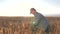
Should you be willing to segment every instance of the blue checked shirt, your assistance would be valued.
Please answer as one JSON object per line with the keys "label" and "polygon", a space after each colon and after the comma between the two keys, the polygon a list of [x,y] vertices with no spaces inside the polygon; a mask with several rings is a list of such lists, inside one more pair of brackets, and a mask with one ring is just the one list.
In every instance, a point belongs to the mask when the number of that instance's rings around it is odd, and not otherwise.
{"label": "blue checked shirt", "polygon": [[39,28],[45,30],[46,30],[47,26],[49,26],[50,25],[47,19],[41,14],[37,12],[34,16],[35,20],[34,18],[33,26],[36,28]]}

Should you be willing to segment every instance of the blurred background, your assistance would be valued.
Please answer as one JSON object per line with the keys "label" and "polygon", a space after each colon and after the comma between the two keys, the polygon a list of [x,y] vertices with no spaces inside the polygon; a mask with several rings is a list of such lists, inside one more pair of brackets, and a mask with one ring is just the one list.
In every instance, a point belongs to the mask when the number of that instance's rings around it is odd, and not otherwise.
{"label": "blurred background", "polygon": [[34,15],[30,15],[30,8],[32,8],[32,7],[36,9],[38,13],[39,11],[41,13],[45,16],[60,16],[60,0],[0,0],[0,16],[32,16]]}
{"label": "blurred background", "polygon": [[[34,17],[31,13],[30,15],[30,8],[35,8],[37,11],[38,12],[43,14],[48,20],[51,25],[50,24],[52,31],[50,31],[50,34],[60,34],[60,0],[0,0],[0,34],[33,34],[33,32],[32,32],[30,23],[32,23],[34,19]],[[40,34],[41,31],[37,32],[36,33],[36,34]]]}

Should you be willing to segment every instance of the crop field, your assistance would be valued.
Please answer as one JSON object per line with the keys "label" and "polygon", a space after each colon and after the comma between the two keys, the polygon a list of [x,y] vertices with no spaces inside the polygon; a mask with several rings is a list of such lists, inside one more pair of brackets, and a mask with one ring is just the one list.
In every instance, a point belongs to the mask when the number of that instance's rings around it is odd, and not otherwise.
{"label": "crop field", "polygon": [[[0,34],[33,34],[33,32],[31,28],[31,24],[30,23],[35,19],[32,17],[0,17]],[[50,24],[52,31],[48,33],[53,34],[60,34],[60,17],[46,17],[51,25]],[[41,34],[41,31],[37,32],[35,33],[37,34]]]}

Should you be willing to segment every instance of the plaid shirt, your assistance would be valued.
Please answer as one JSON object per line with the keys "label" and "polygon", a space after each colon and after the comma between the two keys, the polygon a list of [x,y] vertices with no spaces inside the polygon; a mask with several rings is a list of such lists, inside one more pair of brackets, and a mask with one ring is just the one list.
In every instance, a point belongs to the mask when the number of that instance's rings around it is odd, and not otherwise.
{"label": "plaid shirt", "polygon": [[35,17],[33,24],[34,29],[35,28],[39,28],[45,30],[46,30],[47,26],[50,25],[47,19],[41,14],[37,12],[36,13],[34,16],[35,16],[34,19]]}

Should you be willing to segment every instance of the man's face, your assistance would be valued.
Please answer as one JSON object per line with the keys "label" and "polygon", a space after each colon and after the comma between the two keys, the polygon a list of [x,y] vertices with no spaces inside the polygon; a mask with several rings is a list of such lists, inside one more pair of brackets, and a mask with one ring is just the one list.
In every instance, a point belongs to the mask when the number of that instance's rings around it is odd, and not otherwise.
{"label": "man's face", "polygon": [[30,14],[34,14],[36,12],[34,10],[30,10]]}

